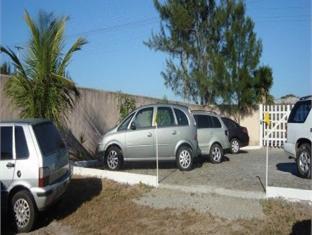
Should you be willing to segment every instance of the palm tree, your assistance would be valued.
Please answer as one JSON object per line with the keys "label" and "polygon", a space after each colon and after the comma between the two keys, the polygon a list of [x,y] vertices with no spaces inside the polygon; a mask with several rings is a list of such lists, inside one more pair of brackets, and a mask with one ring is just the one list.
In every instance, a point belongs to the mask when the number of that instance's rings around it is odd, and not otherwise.
{"label": "palm tree", "polygon": [[75,51],[80,50],[83,45],[87,43],[85,39],[79,38],[76,40],[66,53],[63,53],[64,47],[64,33],[67,17],[55,17],[52,13],[40,12],[37,23],[32,19],[27,11],[25,11],[25,21],[30,30],[31,36],[23,62],[10,48],[0,47],[0,52],[7,54],[11,59],[16,68],[16,72],[8,81],[6,85],[6,93],[13,101],[15,105],[21,109],[21,118],[46,118],[55,121],[59,126],[66,119],[68,113],[74,106],[76,100],[79,96],[79,92],[74,83],[71,79],[66,69]]}

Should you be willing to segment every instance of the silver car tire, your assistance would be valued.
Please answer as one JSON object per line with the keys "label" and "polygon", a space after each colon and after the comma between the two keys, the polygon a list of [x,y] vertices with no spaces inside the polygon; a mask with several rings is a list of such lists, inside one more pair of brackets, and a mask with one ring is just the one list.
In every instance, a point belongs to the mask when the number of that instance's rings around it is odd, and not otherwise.
{"label": "silver car tire", "polygon": [[239,153],[240,149],[240,144],[238,139],[237,138],[233,138],[230,143],[231,145],[231,153],[235,154]]}
{"label": "silver car tire", "polygon": [[22,190],[14,194],[12,198],[11,203],[14,220],[15,227],[18,233],[19,232],[27,232],[31,231],[35,223],[37,215],[37,210],[33,199],[31,194],[26,190]]}
{"label": "silver car tire", "polygon": [[297,164],[297,169],[300,176],[306,178],[310,178],[311,180],[311,172],[312,168],[311,161],[311,148],[309,144],[302,144],[299,148],[297,152],[296,162]]}
{"label": "silver car tire", "polygon": [[106,165],[109,170],[119,170],[121,167],[123,163],[123,158],[121,150],[117,147],[113,146],[108,149],[105,159]]}
{"label": "silver car tire", "polygon": [[178,168],[182,171],[188,171],[192,169],[193,165],[193,157],[191,148],[190,148],[186,146],[181,146],[177,152],[176,160]]}
{"label": "silver car tire", "polygon": [[210,149],[209,158],[211,162],[215,164],[220,163],[222,162],[224,153],[223,148],[217,143],[216,143],[212,145]]}

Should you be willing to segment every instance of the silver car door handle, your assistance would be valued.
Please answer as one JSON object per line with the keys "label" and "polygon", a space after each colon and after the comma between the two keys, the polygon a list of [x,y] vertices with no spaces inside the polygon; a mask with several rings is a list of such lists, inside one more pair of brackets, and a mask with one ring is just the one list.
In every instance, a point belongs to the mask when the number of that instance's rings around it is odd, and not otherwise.
{"label": "silver car door handle", "polygon": [[152,133],[150,131],[147,135],[147,137],[152,137]]}
{"label": "silver car door handle", "polygon": [[175,129],[173,132],[172,130],[172,135],[177,135],[175,134],[177,133]]}

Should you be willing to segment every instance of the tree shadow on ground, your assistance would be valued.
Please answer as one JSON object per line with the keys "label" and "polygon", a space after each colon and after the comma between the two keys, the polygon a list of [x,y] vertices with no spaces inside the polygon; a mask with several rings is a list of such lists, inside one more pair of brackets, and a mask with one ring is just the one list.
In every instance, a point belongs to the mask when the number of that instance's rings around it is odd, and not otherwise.
{"label": "tree shadow on ground", "polygon": [[73,178],[62,198],[54,205],[45,211],[40,213],[36,229],[46,226],[54,220],[59,220],[64,218],[68,216],[77,210],[80,206],[86,202],[91,200],[102,192],[102,183],[101,179],[95,178]]}
{"label": "tree shadow on ground", "polygon": [[307,234],[305,235],[310,235],[312,231],[311,230],[311,220],[301,220],[303,221],[298,221],[294,224],[292,228],[292,232],[289,234],[293,235],[297,235],[298,234],[303,235]]}
{"label": "tree shadow on ground", "polygon": [[287,162],[289,163],[280,163],[276,164],[277,171],[278,170],[284,172],[286,172],[298,177],[301,177],[298,174],[296,163],[291,163]]}

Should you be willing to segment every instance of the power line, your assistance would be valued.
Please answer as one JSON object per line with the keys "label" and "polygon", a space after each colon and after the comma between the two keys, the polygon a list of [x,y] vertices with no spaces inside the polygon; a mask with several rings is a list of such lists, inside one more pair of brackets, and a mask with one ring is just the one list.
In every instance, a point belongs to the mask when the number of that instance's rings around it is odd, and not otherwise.
{"label": "power line", "polygon": [[118,24],[110,26],[98,28],[93,29],[78,33],[68,35],[68,37],[72,37],[82,35],[91,34],[89,33],[106,32],[113,31],[117,29],[121,29],[125,27],[130,27],[147,24],[147,23],[151,23],[159,19],[158,17],[153,17],[151,18],[147,18],[142,20],[127,22],[122,24]]}
{"label": "power line", "polygon": [[[157,17],[150,17],[152,18],[147,18],[135,21],[126,22],[121,24],[117,24],[105,27],[96,28],[81,32],[67,35],[68,38],[74,37],[76,36],[87,35],[100,32],[104,33],[121,30],[127,27],[141,26],[146,24],[156,22],[161,20]],[[256,17],[250,17],[256,22],[254,23],[263,22],[280,22],[284,21],[301,22],[305,21],[309,22],[310,20],[311,15],[275,15],[273,16],[262,16],[258,18]],[[14,46],[19,45],[23,46],[27,46],[27,43],[14,43],[14,45],[12,44],[10,45]],[[297,17],[301,17],[300,19]],[[307,17],[309,18],[304,18]]]}

